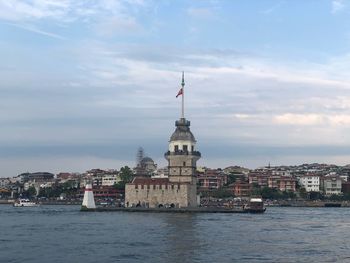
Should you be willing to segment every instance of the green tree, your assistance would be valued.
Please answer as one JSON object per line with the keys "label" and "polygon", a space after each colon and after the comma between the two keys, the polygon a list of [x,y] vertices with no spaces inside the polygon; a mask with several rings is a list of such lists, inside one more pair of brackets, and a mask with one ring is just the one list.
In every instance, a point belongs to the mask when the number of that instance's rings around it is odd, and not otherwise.
{"label": "green tree", "polygon": [[262,187],[261,194],[264,199],[281,199],[282,197],[282,195],[280,191],[274,188],[264,187],[263,189]]}
{"label": "green tree", "polygon": [[134,177],[133,171],[127,166],[123,167],[120,170],[119,177],[120,175],[121,181],[122,181],[126,183],[127,183],[131,182]]}
{"label": "green tree", "polygon": [[231,190],[220,188],[222,189],[218,189],[212,192],[211,191],[211,196],[217,198],[223,198],[230,197],[234,197],[234,195],[232,191]]}
{"label": "green tree", "polygon": [[240,174],[231,173],[227,175],[227,185],[229,185],[235,182],[237,182],[235,181],[241,177],[241,174]]}
{"label": "green tree", "polygon": [[333,194],[328,198],[332,201],[341,201],[343,198],[343,196],[341,195]]}
{"label": "green tree", "polygon": [[251,194],[254,196],[261,196],[262,194],[262,190],[260,186],[256,183],[253,183],[252,185],[252,189]]}
{"label": "green tree", "polygon": [[127,166],[121,168],[119,174],[121,181],[116,184],[115,183],[115,188],[121,190],[125,189],[125,185],[126,183],[130,183],[133,180],[134,176],[133,171]]}
{"label": "green tree", "polygon": [[310,192],[309,193],[309,199],[312,200],[322,200],[324,199],[324,195],[323,194],[319,192],[312,191]]}
{"label": "green tree", "polygon": [[299,190],[299,194],[301,198],[306,199],[308,197],[308,193],[307,193],[305,188],[303,187],[302,186]]}
{"label": "green tree", "polygon": [[30,186],[27,191],[25,191],[24,190],[23,195],[29,198],[35,197],[36,193],[37,193],[35,188],[34,186]]}

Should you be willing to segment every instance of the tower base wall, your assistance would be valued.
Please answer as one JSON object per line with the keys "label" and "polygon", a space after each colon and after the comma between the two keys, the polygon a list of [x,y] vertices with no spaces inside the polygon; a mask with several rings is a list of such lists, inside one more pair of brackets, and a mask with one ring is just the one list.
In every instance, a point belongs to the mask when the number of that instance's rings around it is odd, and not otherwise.
{"label": "tower base wall", "polygon": [[162,207],[175,207],[180,208],[193,207],[197,206],[196,184],[183,184],[179,184],[171,185],[150,185],[148,190],[146,184],[143,188],[139,185],[137,186],[134,184],[126,184],[125,189],[125,206],[128,207],[136,207],[136,206],[153,208]]}

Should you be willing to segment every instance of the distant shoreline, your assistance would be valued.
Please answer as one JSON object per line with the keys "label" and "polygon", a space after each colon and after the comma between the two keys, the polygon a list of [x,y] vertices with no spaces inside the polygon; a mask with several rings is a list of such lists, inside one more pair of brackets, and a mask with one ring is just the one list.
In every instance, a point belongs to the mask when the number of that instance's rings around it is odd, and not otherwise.
{"label": "distant shoreline", "polygon": [[[267,208],[272,207],[316,207],[320,208],[337,207],[350,208],[350,202],[346,201],[339,202],[329,201],[280,201],[279,203],[273,204],[267,204],[266,206]],[[82,201],[43,201],[45,202],[40,202],[41,205],[81,205]],[[12,200],[0,200],[0,205],[11,205],[13,204],[15,200],[10,199]],[[116,208],[118,207],[112,206],[99,206],[102,207],[112,208]],[[222,206],[217,206],[217,208],[219,208]]]}

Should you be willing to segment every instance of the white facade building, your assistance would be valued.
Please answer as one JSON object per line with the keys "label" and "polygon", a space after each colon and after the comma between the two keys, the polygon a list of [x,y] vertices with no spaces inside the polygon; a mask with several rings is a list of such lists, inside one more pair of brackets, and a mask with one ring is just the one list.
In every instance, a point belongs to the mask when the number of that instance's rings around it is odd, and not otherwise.
{"label": "white facade building", "polygon": [[301,185],[305,188],[306,192],[319,192],[320,190],[320,176],[314,175],[312,175],[308,174],[310,175],[305,175],[300,177],[299,181]]}
{"label": "white facade building", "polygon": [[113,174],[109,175],[104,175],[102,178],[102,186],[114,186],[112,185],[116,184],[121,181],[120,176],[117,174]]}
{"label": "white facade building", "polygon": [[328,177],[324,177],[322,181],[323,190],[325,195],[338,195],[342,193],[341,191],[342,189],[342,181],[340,177],[338,176],[326,176]]}

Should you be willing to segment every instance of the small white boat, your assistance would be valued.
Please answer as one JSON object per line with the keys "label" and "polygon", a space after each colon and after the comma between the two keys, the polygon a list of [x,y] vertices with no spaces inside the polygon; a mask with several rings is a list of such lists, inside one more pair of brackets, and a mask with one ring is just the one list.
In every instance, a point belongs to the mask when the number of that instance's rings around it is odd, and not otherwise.
{"label": "small white boat", "polygon": [[20,199],[14,203],[13,206],[16,207],[35,207],[39,206],[39,204],[31,201],[28,199]]}

